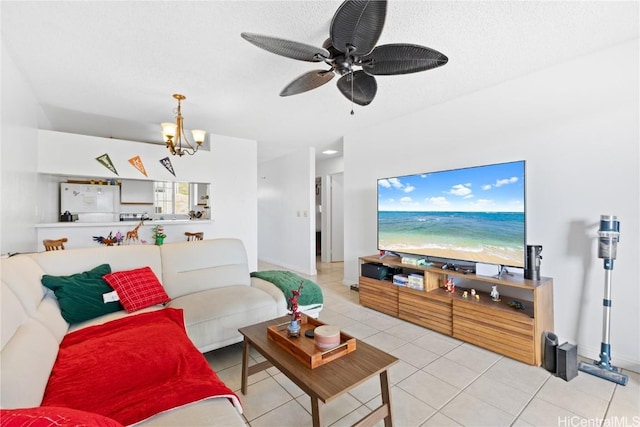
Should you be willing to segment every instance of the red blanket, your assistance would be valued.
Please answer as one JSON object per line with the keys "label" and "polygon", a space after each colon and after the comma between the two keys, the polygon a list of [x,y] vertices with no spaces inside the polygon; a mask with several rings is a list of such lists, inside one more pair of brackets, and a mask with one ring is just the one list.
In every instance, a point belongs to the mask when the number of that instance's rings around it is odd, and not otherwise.
{"label": "red blanket", "polygon": [[186,335],[182,310],[168,308],[162,310],[130,316],[70,333],[63,340],[46,389],[42,405],[67,407],[97,413],[114,419],[125,425],[141,421],[158,413],[190,403],[212,397],[228,397],[241,414],[242,409],[239,399],[218,377],[206,360]]}

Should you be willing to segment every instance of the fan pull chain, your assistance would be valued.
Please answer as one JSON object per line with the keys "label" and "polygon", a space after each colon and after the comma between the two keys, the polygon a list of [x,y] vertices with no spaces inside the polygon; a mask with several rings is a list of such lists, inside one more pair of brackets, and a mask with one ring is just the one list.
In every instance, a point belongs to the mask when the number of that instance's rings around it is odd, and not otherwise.
{"label": "fan pull chain", "polygon": [[351,71],[351,110],[350,114],[353,115],[354,115],[354,111],[353,107],[354,101],[353,103],[354,93],[354,87],[353,89],[354,83],[354,78],[353,71]]}

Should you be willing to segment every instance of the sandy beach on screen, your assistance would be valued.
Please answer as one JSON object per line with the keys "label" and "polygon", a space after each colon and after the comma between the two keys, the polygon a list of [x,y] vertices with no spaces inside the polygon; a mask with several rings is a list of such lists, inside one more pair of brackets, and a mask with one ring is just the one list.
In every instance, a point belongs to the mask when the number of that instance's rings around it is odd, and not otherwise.
{"label": "sandy beach on screen", "polygon": [[399,252],[409,252],[412,254],[428,256],[434,258],[441,258],[455,260],[465,260],[482,263],[515,266],[521,266],[524,258],[523,253],[519,254],[512,251],[502,251],[496,250],[495,253],[461,251],[453,249],[436,249],[432,248],[423,250],[414,248],[409,251],[405,246],[405,248],[395,250]]}

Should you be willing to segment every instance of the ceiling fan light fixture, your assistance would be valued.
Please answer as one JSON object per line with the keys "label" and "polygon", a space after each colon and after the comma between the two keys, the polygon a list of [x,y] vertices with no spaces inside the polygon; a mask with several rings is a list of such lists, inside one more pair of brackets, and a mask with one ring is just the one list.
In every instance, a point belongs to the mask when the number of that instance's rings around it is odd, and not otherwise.
{"label": "ceiling fan light fixture", "polygon": [[172,155],[177,155],[181,157],[185,154],[193,155],[200,147],[204,141],[206,136],[206,131],[202,130],[192,130],[191,132],[195,143],[191,143],[185,134],[183,124],[184,118],[181,113],[181,102],[187,98],[183,95],[179,94],[173,94],[174,99],[178,100],[178,105],[174,111],[176,123],[168,122],[161,123],[162,133],[163,139],[168,149]]}

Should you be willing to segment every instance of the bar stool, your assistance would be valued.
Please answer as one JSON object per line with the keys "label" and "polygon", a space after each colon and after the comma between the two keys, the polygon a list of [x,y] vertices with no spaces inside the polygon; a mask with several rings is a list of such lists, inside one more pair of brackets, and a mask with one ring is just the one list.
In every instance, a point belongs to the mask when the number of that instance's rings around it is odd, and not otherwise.
{"label": "bar stool", "polygon": [[55,240],[51,239],[47,239],[43,240],[43,244],[45,248],[46,251],[63,250],[65,249],[63,244],[69,240],[66,238],[61,238]]}
{"label": "bar stool", "polygon": [[185,232],[185,236],[187,236],[187,241],[190,241],[203,240],[203,237],[204,233],[202,232]]}

